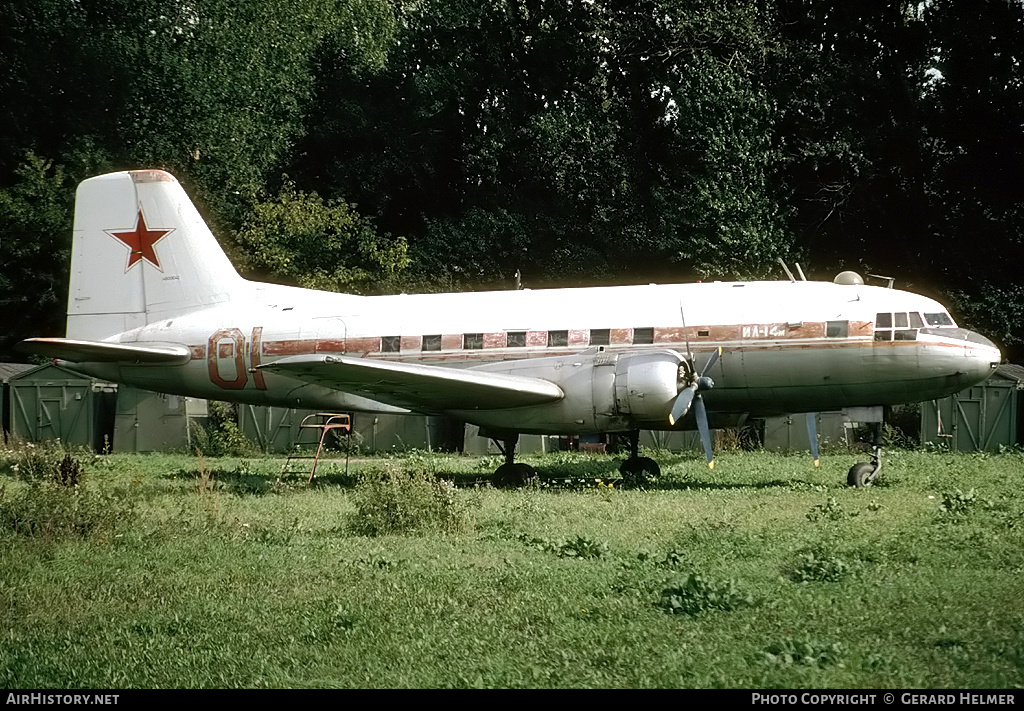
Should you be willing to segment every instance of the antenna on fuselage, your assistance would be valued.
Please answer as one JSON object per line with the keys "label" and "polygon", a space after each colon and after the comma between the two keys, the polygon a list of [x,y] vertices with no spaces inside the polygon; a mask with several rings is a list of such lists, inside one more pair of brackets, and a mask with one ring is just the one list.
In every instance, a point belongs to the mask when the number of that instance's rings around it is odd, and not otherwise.
{"label": "antenna on fuselage", "polygon": [[515,276],[515,290],[521,290],[522,288],[521,271],[517,269]]}
{"label": "antenna on fuselage", "polygon": [[870,273],[866,276],[888,282],[886,287],[892,289],[894,285],[895,277],[884,276]]}
{"label": "antenna on fuselage", "polygon": [[778,257],[777,260],[786,274],[789,278],[791,282],[795,282],[796,279],[790,270],[781,257]]}
{"label": "antenna on fuselage", "polygon": [[807,281],[806,277],[799,263],[795,261],[795,266],[798,274],[799,274],[801,280],[803,281]]}

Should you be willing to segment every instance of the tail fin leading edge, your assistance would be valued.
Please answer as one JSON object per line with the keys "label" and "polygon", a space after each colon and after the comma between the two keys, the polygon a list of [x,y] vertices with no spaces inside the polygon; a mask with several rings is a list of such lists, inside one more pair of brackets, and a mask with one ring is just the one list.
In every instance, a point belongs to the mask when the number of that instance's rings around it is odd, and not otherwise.
{"label": "tail fin leading edge", "polygon": [[99,340],[130,329],[230,300],[245,283],[236,271],[177,180],[168,173],[154,169],[106,174],[83,181],[77,189],[68,309],[67,338]]}

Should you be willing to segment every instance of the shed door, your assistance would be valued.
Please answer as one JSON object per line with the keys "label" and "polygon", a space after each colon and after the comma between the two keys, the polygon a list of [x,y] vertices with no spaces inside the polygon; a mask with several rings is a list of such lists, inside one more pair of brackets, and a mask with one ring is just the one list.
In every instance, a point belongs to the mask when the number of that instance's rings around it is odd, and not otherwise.
{"label": "shed door", "polygon": [[37,436],[38,440],[66,439],[62,424],[62,414],[63,408],[61,399],[51,398],[40,398],[38,402],[37,421]]}

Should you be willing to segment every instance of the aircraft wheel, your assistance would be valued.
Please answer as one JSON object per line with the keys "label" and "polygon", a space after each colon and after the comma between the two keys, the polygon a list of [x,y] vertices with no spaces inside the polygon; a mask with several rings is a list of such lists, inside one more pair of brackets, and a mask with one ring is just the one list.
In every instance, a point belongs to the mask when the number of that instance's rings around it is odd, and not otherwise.
{"label": "aircraft wheel", "polygon": [[537,481],[538,476],[537,472],[532,466],[522,463],[513,463],[500,465],[492,477],[492,484],[498,488],[520,488],[531,484]]}
{"label": "aircraft wheel", "polygon": [[848,486],[860,488],[870,485],[870,476],[875,470],[875,465],[868,462],[863,462],[855,464],[849,471],[847,482]]}
{"label": "aircraft wheel", "polygon": [[621,463],[619,470],[623,478],[623,485],[629,487],[641,487],[660,477],[660,468],[654,460],[646,457],[630,457]]}

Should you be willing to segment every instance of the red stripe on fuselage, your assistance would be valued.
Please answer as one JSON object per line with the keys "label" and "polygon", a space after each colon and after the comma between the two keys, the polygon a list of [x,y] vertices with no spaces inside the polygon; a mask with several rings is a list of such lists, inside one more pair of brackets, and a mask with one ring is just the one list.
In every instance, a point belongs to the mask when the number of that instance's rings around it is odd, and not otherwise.
{"label": "red stripe on fuselage", "polygon": [[[904,347],[926,344],[944,347],[962,348],[966,343],[872,340],[873,324],[869,321],[849,321],[847,337],[825,338],[826,322],[812,322],[673,327],[655,327],[653,345],[681,351],[688,347],[702,350],[720,347],[730,350],[818,349]],[[589,347],[589,338],[584,342],[585,329],[569,330],[568,346],[548,347],[548,331],[527,331],[525,347],[508,348],[506,332],[482,333],[484,349],[464,349],[463,334],[441,334],[442,349],[438,351],[422,351],[422,336],[401,336],[401,351],[381,354],[382,339],[379,335],[345,339],[300,339],[265,341],[262,348],[263,355],[280,357],[296,355],[358,353],[368,356],[382,356],[389,359],[442,361],[447,360],[478,360],[483,350],[491,356],[510,357],[537,357],[565,354],[567,348]],[[611,346],[632,346],[633,329],[609,329]],[[202,357],[197,351],[203,347],[193,346],[193,358]]]}

